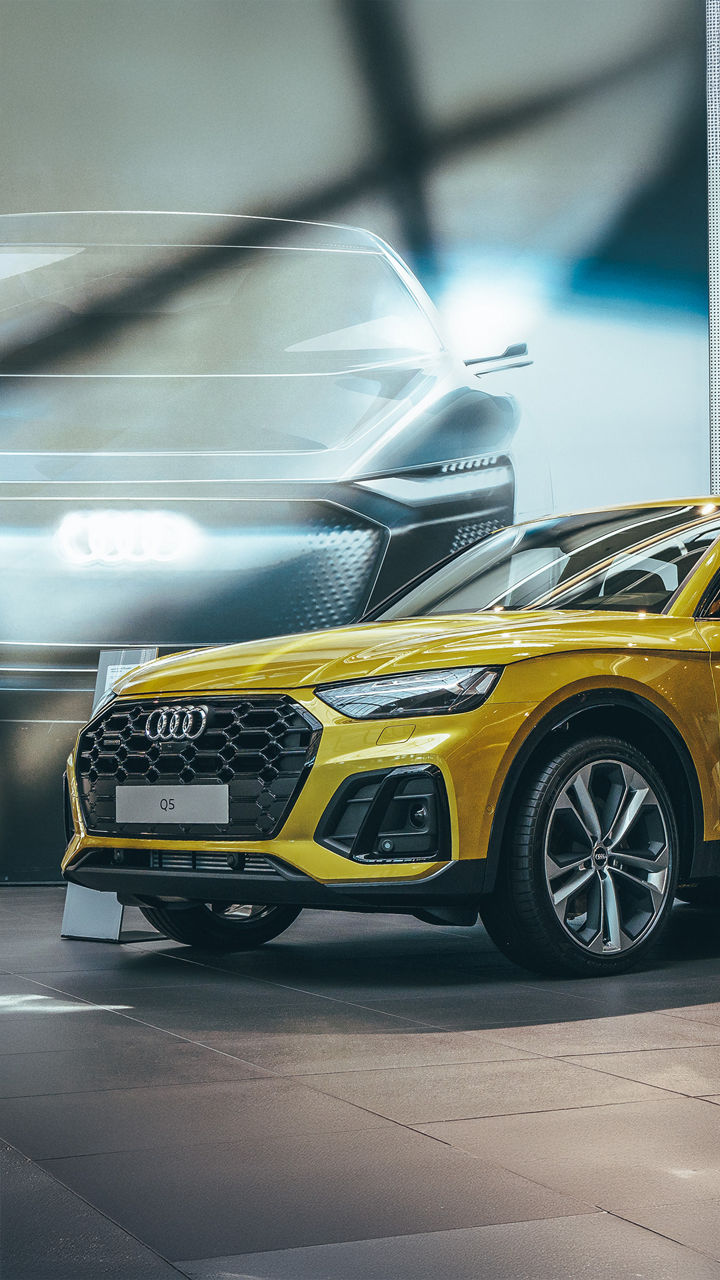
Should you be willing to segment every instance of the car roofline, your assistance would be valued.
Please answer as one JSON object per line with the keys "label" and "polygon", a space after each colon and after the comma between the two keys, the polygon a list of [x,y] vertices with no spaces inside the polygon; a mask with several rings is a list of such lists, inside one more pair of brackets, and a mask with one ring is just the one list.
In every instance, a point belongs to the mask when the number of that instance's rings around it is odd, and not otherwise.
{"label": "car roofline", "polygon": [[712,507],[714,511],[707,511],[703,517],[709,519],[716,511],[720,515],[720,497],[715,495],[655,500],[633,503],[627,502],[598,506],[576,508],[567,511],[547,512],[513,523],[512,527],[520,528],[546,520],[567,519],[579,516],[600,514],[633,510],[650,510],[700,507]]}
{"label": "car roofline", "polygon": [[28,219],[48,220],[54,218],[96,217],[109,216],[206,219],[217,224],[231,225],[234,221],[241,223],[266,224],[275,228],[286,227],[310,228],[325,231],[342,232],[347,242],[341,245],[326,246],[340,249],[357,250],[389,257],[402,263],[402,259],[375,233],[352,224],[328,222],[304,219],[293,219],[263,215],[184,210],[148,209],[126,209],[86,209],[45,211],[7,212],[0,214],[0,237],[3,229],[15,222]]}
{"label": "car roofline", "polygon": [[[720,516],[720,501],[709,499],[681,499],[658,502],[639,503],[630,507],[626,504],[617,504],[602,508],[593,508],[565,513],[553,513],[502,527],[471,546],[449,554],[437,562],[431,569],[423,571],[403,587],[399,588],[363,615],[360,621],[376,621],[382,613],[429,578],[436,572],[468,552],[476,549],[490,538],[511,528],[522,529],[545,520],[568,519],[578,516],[635,510],[678,509],[713,505],[714,511],[687,521],[678,528],[693,528],[710,522],[716,512]],[[562,591],[568,589],[577,582],[597,572],[617,558],[617,552],[563,583]],[[670,534],[666,531],[658,532],[634,545],[634,549],[641,550],[667,538]],[[662,616],[672,614],[674,602],[690,583],[686,579],[676,590],[662,612]],[[717,544],[718,538],[711,544],[690,576],[692,577]],[[553,588],[554,592],[560,593],[561,588]],[[540,606],[539,612],[549,606]],[[637,611],[620,611],[632,613]]]}

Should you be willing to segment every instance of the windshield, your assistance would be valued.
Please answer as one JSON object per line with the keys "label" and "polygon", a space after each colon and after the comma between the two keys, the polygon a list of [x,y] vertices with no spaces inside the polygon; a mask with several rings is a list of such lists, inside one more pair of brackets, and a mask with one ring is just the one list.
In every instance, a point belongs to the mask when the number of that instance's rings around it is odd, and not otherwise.
{"label": "windshield", "polygon": [[[661,612],[713,541],[720,535],[720,511],[714,519],[701,519],[699,507],[687,506],[667,508],[632,508],[549,519],[531,524],[506,528],[443,566],[378,615],[384,620],[418,616],[496,610],[558,609]],[[652,546],[638,546],[652,539]]]}
{"label": "windshield", "polygon": [[76,452],[217,451],[299,452],[324,450],[351,443],[405,403],[425,395],[428,357],[443,351],[439,337],[387,255],[369,250],[271,247],[193,248],[192,270],[183,272],[166,246],[0,246],[0,449],[7,453],[39,451],[68,455]]}
{"label": "windshield", "polygon": [[[169,377],[338,373],[358,366],[381,365],[421,357],[442,348],[436,332],[386,255],[364,249],[332,250],[280,247],[194,248],[192,271],[167,271],[168,250],[160,246],[33,246],[0,246],[0,371],[6,374],[43,373]],[[86,313],[92,312],[92,326],[78,351],[64,340]]]}

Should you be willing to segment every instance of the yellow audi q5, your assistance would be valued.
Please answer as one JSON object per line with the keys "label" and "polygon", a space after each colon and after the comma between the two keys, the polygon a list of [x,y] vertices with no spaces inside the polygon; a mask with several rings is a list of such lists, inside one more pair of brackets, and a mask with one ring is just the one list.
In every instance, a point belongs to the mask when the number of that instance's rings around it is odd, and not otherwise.
{"label": "yellow audi q5", "polygon": [[497,945],[517,962],[540,970],[585,975],[614,973],[639,961],[664,930],[674,898],[712,901],[720,881],[720,505],[709,499],[594,511],[507,528],[443,564],[359,625],[174,655],[140,667],[120,681],[81,732],[67,766],[66,809],[69,843],[62,867],[67,881],[117,893],[172,939],[204,948],[235,950],[258,946],[288,929],[302,908],[408,913],[432,924],[470,926],[480,917]]}

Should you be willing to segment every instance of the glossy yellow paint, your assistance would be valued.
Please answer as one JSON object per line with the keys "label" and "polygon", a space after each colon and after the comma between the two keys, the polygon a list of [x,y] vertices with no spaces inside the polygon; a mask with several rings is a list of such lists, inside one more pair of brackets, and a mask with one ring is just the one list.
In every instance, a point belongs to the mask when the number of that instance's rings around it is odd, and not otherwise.
{"label": "glossy yellow paint", "polygon": [[[318,845],[312,837],[321,815],[341,782],[350,774],[402,764],[432,763],[441,770],[447,785],[451,813],[453,858],[485,857],[494,814],[508,770],[527,737],[545,716],[575,694],[598,689],[620,689],[639,695],[669,718],[688,746],[696,768],[703,803],[706,840],[720,838],[720,735],[716,686],[720,688],[720,645],[720,622],[696,622],[692,615],[706,586],[720,566],[719,545],[709,551],[665,616],[600,612],[543,611],[461,615],[362,625],[175,655],[136,669],[115,686],[118,697],[131,699],[281,689],[307,708],[324,725],[318,755],[305,785],[278,838],[266,842],[194,841],[192,848],[272,852],[323,883],[421,879],[437,869],[437,863],[362,866]],[[314,695],[318,684],[396,673],[480,664],[503,666],[503,674],[487,702],[477,710],[454,716],[414,717],[412,722],[353,721],[341,716]],[[65,855],[65,868],[89,845],[114,845],[112,838],[88,838],[83,828],[71,760],[69,778],[76,833]],[[181,839],[123,840],[125,847],[187,848]]]}

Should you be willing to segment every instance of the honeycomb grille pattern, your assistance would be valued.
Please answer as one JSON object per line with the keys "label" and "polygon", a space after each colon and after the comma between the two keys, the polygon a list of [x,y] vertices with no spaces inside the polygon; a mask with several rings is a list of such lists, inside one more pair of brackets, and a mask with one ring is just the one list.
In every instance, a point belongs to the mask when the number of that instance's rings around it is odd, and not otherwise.
{"label": "honeycomb grille pattern", "polygon": [[[204,732],[194,741],[150,742],[144,731],[150,712],[170,702],[166,699],[114,703],[85,729],[80,738],[77,769],[81,803],[88,831],[95,834],[207,836],[240,839],[269,839],[276,835],[291,810],[316,753],[321,729],[318,721],[286,696],[262,696],[245,698],[205,699],[209,717]],[[191,785],[217,782],[229,785],[229,824],[174,825],[144,832],[142,824],[118,823],[115,818],[115,792],[117,785]],[[171,705],[181,707],[191,701],[176,698]]]}
{"label": "honeycomb grille pattern", "polygon": [[280,631],[295,632],[335,626],[357,619],[367,601],[377,563],[383,549],[385,539],[381,531],[374,527],[357,527],[348,519],[339,516],[333,525],[306,531],[302,544],[303,558],[302,569],[284,584],[281,598],[274,598],[274,624]]}
{"label": "honeycomb grille pattern", "polygon": [[454,553],[475,543],[495,532],[503,527],[503,521],[495,519],[490,519],[482,521],[474,521],[462,524],[456,529],[449,552]]}

